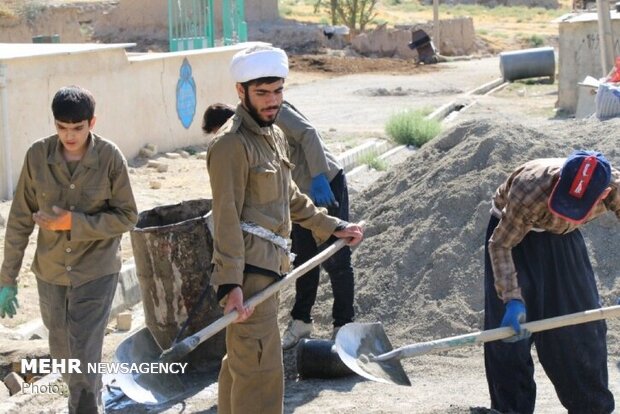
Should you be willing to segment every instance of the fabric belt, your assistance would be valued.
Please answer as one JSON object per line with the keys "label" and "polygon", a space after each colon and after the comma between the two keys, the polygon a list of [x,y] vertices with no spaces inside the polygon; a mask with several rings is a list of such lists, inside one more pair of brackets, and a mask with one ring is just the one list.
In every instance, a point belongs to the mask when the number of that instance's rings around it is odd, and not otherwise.
{"label": "fabric belt", "polygon": [[[501,220],[503,216],[504,212],[504,211],[499,209],[495,204],[494,200],[492,198],[491,203],[491,208],[490,213],[497,218]],[[545,232],[545,230],[544,229],[532,227],[529,231],[540,232]]]}
{"label": "fabric belt", "polygon": [[257,224],[251,222],[247,222],[241,221],[241,230],[271,242],[272,243],[288,252],[290,249],[290,241],[279,235]]}
{"label": "fabric belt", "polygon": [[[291,251],[291,240],[283,237],[255,223],[241,221],[240,223],[242,231],[251,234],[268,241],[281,248],[289,255],[291,262],[294,260],[295,256]],[[209,230],[214,235],[214,223],[211,211],[205,215],[205,216]]]}

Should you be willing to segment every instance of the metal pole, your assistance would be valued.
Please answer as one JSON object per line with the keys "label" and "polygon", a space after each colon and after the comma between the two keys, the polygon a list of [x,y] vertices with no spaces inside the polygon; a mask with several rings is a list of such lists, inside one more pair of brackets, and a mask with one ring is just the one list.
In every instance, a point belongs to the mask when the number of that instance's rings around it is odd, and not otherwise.
{"label": "metal pole", "polygon": [[0,111],[1,113],[0,144],[4,153],[4,173],[6,181],[6,186],[4,194],[7,200],[11,200],[13,197],[13,179],[11,157],[11,145],[9,125],[8,106],[8,93],[7,70],[6,64],[0,64]]}
{"label": "metal pole", "polygon": [[597,0],[598,23],[600,46],[602,74],[605,78],[614,65],[614,60],[613,37],[611,26],[610,9],[608,0]]}
{"label": "metal pole", "polygon": [[208,0],[207,28],[207,32],[208,42],[209,47],[214,47],[215,43],[214,18],[214,0]]}
{"label": "metal pole", "polygon": [[233,31],[232,25],[231,18],[232,20],[231,11],[231,5],[229,0],[222,0],[222,19],[223,35],[224,45],[229,45],[233,44],[232,37],[232,29]]}
{"label": "metal pole", "polygon": [[437,55],[440,53],[440,39],[439,16],[439,0],[433,0],[433,35],[434,41],[433,43],[435,47]]}
{"label": "metal pole", "polygon": [[238,37],[238,42],[247,42],[248,38],[247,31],[247,24],[245,20],[245,0],[237,0],[237,4],[236,8],[238,25],[238,31],[237,29]]}
{"label": "metal pole", "polygon": [[173,41],[174,37],[174,21],[173,17],[172,0],[168,0],[168,27],[169,47],[169,51],[174,52],[172,51],[176,51],[175,48]]}

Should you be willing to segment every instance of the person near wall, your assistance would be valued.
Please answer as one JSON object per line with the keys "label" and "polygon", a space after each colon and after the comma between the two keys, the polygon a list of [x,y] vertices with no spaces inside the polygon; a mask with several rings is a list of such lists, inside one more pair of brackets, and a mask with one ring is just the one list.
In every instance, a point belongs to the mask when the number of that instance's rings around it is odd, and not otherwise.
{"label": "person near wall", "polygon": [[282,353],[277,318],[279,298],[277,294],[251,309],[244,305],[245,299],[281,278],[291,268],[287,241],[291,231],[291,221],[312,231],[317,240],[326,241],[333,236],[346,239],[348,245],[358,244],[364,235],[361,227],[330,216],[315,206],[309,198],[300,192],[291,177],[292,164],[289,160],[287,142],[281,130],[274,124],[283,100],[284,81],[288,73],[288,58],[283,50],[266,46],[256,46],[234,54],[230,68],[240,102],[230,120],[217,132],[207,151],[207,167],[210,178],[213,199],[214,249],[211,283],[216,288],[218,300],[224,305],[224,314],[236,310],[239,318],[226,329],[226,354],[223,359],[218,381],[218,413],[283,413],[283,397],[284,387]]}
{"label": "person near wall", "polygon": [[[291,161],[294,165],[292,172],[292,178],[303,193],[310,196],[315,205],[327,207],[329,215],[349,221],[349,200],[345,173],[335,156],[328,150],[316,128],[289,102],[284,101],[281,107],[275,124],[283,131],[287,139],[291,156]],[[351,250],[347,245],[322,264],[330,278],[334,298],[332,310],[334,331],[333,336],[341,326],[354,320],[354,274],[351,264]],[[293,348],[302,338],[311,336],[313,325],[311,315],[311,311],[316,299],[319,283],[320,269],[318,265],[296,281],[296,294],[295,301],[291,314],[292,319],[283,334],[282,343],[283,350]],[[292,243],[292,251],[296,256],[294,262],[295,267],[300,266],[316,255],[320,249],[310,231],[294,222],[291,235]],[[215,133],[234,113],[234,108],[226,104],[216,103],[207,108],[203,117],[203,129],[205,133]]]}
{"label": "person near wall", "polygon": [[3,263],[0,272],[0,317],[13,317],[17,311],[17,279],[29,238],[36,224],[39,228],[32,270],[36,276],[42,320],[49,331],[49,344],[51,357],[57,359],[79,359],[81,373],[62,373],[69,390],[68,404],[70,413],[103,413],[101,373],[87,373],[87,363],[100,363],[105,330],[108,320],[121,266],[120,240],[123,233],[132,229],[137,220],[137,210],[129,179],[126,161],[116,145],[92,132],[95,122],[95,100],[90,92],[78,86],[69,86],[59,89],[52,100],[52,112],[57,133],[33,143],[27,151],[7,221]]}
{"label": "person near wall", "polygon": [[606,325],[602,320],[532,334],[520,326],[522,322],[549,318],[601,307],[594,274],[584,240],[579,230],[582,225],[609,211],[620,219],[620,171],[612,167],[602,154],[591,151],[575,151],[565,159],[537,159],[519,166],[497,190],[493,198],[492,213],[487,231],[485,254],[485,329],[509,326],[514,329],[516,335],[505,340],[485,344],[485,366],[492,408],[501,412],[533,413],[535,408],[536,386],[533,378],[534,366],[530,352],[531,346],[535,344],[540,362],[554,386],[560,401],[569,413],[611,413],[614,409],[614,398],[608,388]]}

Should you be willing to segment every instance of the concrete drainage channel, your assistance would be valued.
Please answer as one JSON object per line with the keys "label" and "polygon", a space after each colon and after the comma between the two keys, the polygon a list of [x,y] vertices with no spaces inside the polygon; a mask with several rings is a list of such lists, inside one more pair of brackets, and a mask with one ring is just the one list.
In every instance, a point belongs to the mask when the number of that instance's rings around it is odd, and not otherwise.
{"label": "concrete drainage channel", "polygon": [[[356,183],[358,175],[369,172],[369,168],[365,165],[360,165],[360,160],[369,155],[376,155],[378,159],[386,161],[395,160],[394,164],[401,161],[407,156],[416,150],[405,145],[395,146],[386,141],[381,141],[377,142],[373,140],[353,149],[341,155],[339,158],[344,167],[347,172],[347,179],[350,185]],[[504,79],[500,77],[463,94],[457,98],[441,106],[427,116],[427,119],[441,121],[454,119],[459,113],[464,111],[476,104],[475,95],[488,95],[500,90],[508,84]],[[352,193],[356,191],[355,185],[353,185]],[[361,187],[367,185],[367,179],[366,181]]]}
{"label": "concrete drainage channel", "polygon": [[498,78],[474,89],[474,90],[464,93],[462,96],[447,103],[438,108],[426,117],[440,121],[453,116],[466,109],[474,105],[477,101],[472,96],[490,94],[502,88],[508,84],[503,78]]}
{"label": "concrete drainage channel", "polygon": [[[376,157],[391,164],[399,163],[416,150],[403,145],[395,146],[387,140],[372,139],[339,155],[338,158],[347,173],[347,179],[352,193],[357,192],[379,177],[383,173],[375,171],[371,174],[369,167],[361,162],[369,157]],[[145,326],[144,321],[144,312],[140,306],[134,306],[141,302],[141,293],[133,257],[122,266],[119,282],[113,304],[111,317],[117,319],[117,332],[122,332],[124,336],[128,336]],[[440,121],[452,119],[461,112],[476,104],[475,96],[491,94],[508,85],[501,77],[463,94],[432,112],[427,118]],[[20,391],[24,380],[20,382],[17,374],[11,373],[4,379],[6,384],[11,383],[11,398],[0,398],[0,412],[21,412],[23,407],[34,394],[27,394]],[[17,340],[47,339],[47,332],[40,318],[26,323],[15,329],[5,332],[9,338]],[[53,384],[60,378],[60,374],[49,374],[37,380],[37,384],[41,386]]]}

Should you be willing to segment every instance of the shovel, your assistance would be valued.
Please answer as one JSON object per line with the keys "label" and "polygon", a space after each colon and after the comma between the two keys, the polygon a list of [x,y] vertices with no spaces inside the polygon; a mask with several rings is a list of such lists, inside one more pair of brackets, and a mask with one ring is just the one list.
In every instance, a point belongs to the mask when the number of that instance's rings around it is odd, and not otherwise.
{"label": "shovel", "polygon": [[[422,355],[465,346],[479,344],[508,338],[516,334],[511,327],[505,327],[409,345],[393,349],[381,323],[376,323],[349,323],[340,329],[336,337],[336,350],[342,360],[351,370],[364,377],[374,381],[391,384],[411,386],[411,383],[400,362],[401,359]],[[620,316],[620,306],[611,306],[525,323],[520,326],[532,333],[614,317]]]}
{"label": "shovel", "polygon": [[[124,340],[118,347],[115,353],[115,360],[120,363],[139,365],[144,364],[165,364],[178,361],[188,354],[199,345],[235,321],[239,313],[235,310],[221,317],[209,325],[163,351],[147,328],[144,328]],[[162,404],[180,396],[187,391],[179,376],[175,374],[131,373],[115,375],[118,386],[127,396],[138,403],[147,404]],[[244,304],[249,307],[254,307],[293,282],[313,268],[325,261],[345,245],[346,240],[339,239],[314,257],[291,272],[282,279],[270,285],[247,300]],[[363,226],[363,221],[358,225]]]}

